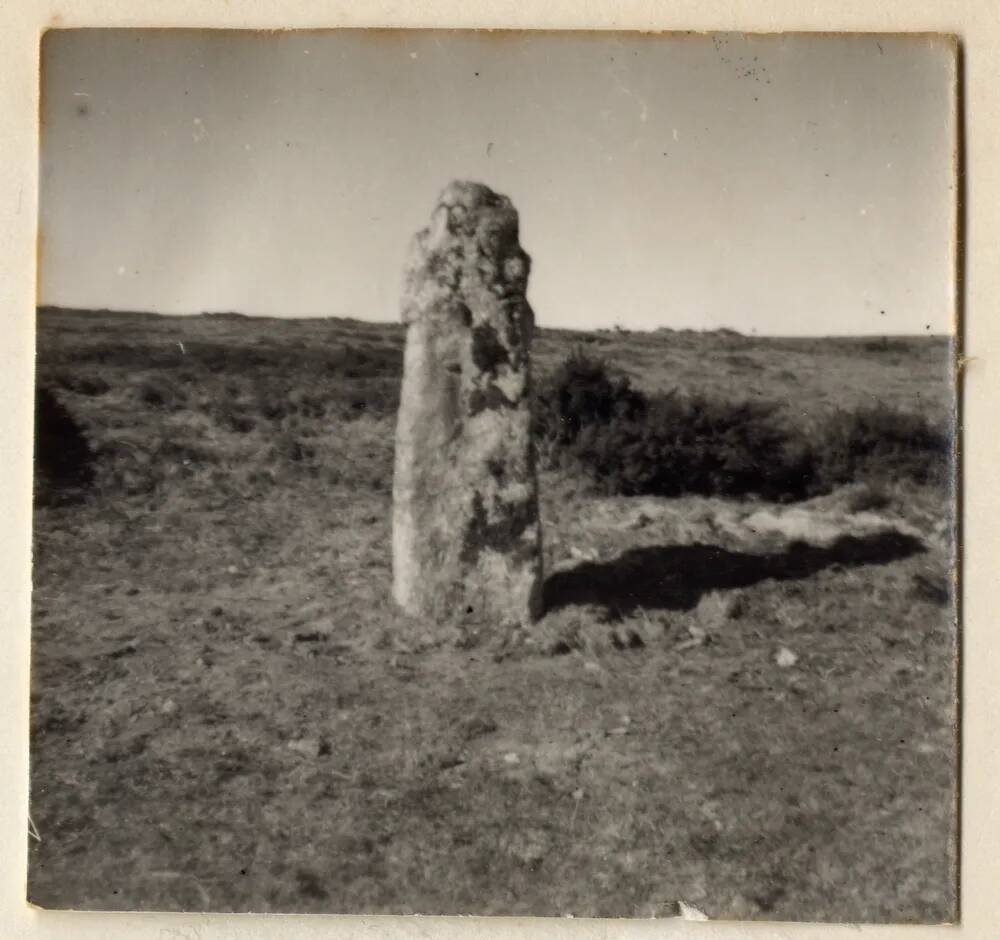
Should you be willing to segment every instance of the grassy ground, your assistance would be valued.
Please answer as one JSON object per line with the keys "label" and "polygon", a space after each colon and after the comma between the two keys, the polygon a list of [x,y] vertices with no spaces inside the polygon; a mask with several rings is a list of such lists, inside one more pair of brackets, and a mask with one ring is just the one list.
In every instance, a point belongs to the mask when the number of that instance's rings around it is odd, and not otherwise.
{"label": "grassy ground", "polygon": [[[401,357],[401,328],[352,322],[41,312],[38,374],[80,422],[96,452],[94,481],[82,502],[39,506],[35,518],[31,815],[42,839],[30,843],[30,899],[41,906],[74,908],[666,916],[681,899],[715,918],[935,922],[955,917],[956,681],[948,506],[939,491],[897,482],[874,503],[859,485],[793,507],[703,498],[598,498],[566,470],[542,477],[549,613],[530,635],[481,623],[423,624],[398,614],[388,596],[393,414]],[[779,402],[800,421],[874,400],[945,419],[951,398],[945,340],[771,340],[720,333],[587,334],[541,331],[535,362],[544,373],[578,342],[597,349],[647,390],[719,391]]]}

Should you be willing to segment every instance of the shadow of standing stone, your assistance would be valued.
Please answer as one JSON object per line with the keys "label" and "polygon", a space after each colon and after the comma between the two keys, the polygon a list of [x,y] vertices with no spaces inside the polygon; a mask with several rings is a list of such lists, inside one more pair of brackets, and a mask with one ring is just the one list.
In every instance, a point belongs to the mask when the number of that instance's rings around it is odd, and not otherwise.
{"label": "shadow of standing stone", "polygon": [[535,318],[525,296],[530,260],[519,245],[517,213],[509,200],[480,184],[454,181],[442,192],[429,226],[415,236],[405,277],[401,316],[407,327],[403,381],[397,427],[393,500],[394,599],[409,613],[439,619],[468,615],[524,624],[540,616],[542,603],[542,556],[530,390],[530,346]]}

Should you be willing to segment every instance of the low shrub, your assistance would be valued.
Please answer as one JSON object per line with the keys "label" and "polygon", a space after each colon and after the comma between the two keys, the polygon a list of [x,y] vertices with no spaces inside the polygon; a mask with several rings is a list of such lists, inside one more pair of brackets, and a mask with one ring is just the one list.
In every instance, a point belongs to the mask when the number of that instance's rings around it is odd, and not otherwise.
{"label": "low shrub", "polygon": [[805,441],[781,426],[770,407],[754,403],[729,403],[699,396],[683,397],[652,398],[642,417],[587,427],[573,444],[573,455],[608,494],[678,496],[685,494],[739,496],[754,495],[773,500],[803,499],[812,493],[816,476],[816,460]]}
{"label": "low shrub", "polygon": [[904,412],[879,404],[854,411],[838,411],[829,418],[821,430],[818,450],[822,457],[819,484],[823,492],[854,481],[877,482],[890,482],[897,479],[908,479],[923,485],[942,485],[950,482],[952,437],[945,429],[935,427],[922,415]]}
{"label": "low shrub", "polygon": [[875,488],[902,477],[923,485],[947,484],[951,474],[950,435],[920,416],[878,405],[853,411],[837,411],[816,428],[797,427],[780,414],[776,405],[747,401],[732,401],[701,395],[648,395],[632,387],[627,377],[617,376],[605,362],[577,350],[537,385],[536,419],[542,452],[552,464],[573,462],[609,495],[658,495],[755,496],[775,501],[792,501],[813,497],[852,482],[865,482]]}
{"label": "low shrub", "polygon": [[547,377],[540,383],[536,391],[536,426],[538,437],[563,445],[572,444],[584,428],[609,425],[614,422],[636,420],[645,414],[647,407],[646,396],[632,387],[627,375],[614,376],[604,360],[590,356],[577,348]]}

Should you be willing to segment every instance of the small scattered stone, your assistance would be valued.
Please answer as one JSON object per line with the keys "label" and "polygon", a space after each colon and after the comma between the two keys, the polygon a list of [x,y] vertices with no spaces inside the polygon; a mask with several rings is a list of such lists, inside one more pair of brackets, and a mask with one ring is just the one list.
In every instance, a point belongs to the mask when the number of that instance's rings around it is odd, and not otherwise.
{"label": "small scattered stone", "polygon": [[775,657],[775,661],[778,666],[782,668],[788,668],[793,666],[797,663],[799,656],[788,648],[782,647]]}
{"label": "small scattered stone", "polygon": [[689,638],[676,644],[674,648],[678,652],[704,645],[707,641],[707,633],[703,628],[695,624],[688,625]]}
{"label": "small scattered stone", "polygon": [[318,739],[310,738],[302,738],[293,740],[288,743],[288,748],[308,758],[315,758],[319,756],[320,750],[320,743]]}

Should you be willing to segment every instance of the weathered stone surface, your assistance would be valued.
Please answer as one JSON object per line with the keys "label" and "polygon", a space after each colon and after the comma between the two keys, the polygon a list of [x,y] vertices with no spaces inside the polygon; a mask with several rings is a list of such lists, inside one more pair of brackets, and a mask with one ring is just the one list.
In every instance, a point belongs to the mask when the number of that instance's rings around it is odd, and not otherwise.
{"label": "weathered stone surface", "polygon": [[397,426],[393,518],[394,598],[408,613],[440,619],[468,615],[525,624],[541,614],[542,558],[530,393],[530,348],[534,317],[525,296],[530,260],[518,243],[518,214],[508,199],[479,184],[455,181],[443,191],[428,227],[415,236],[406,272],[401,316],[407,327],[402,394]]}

